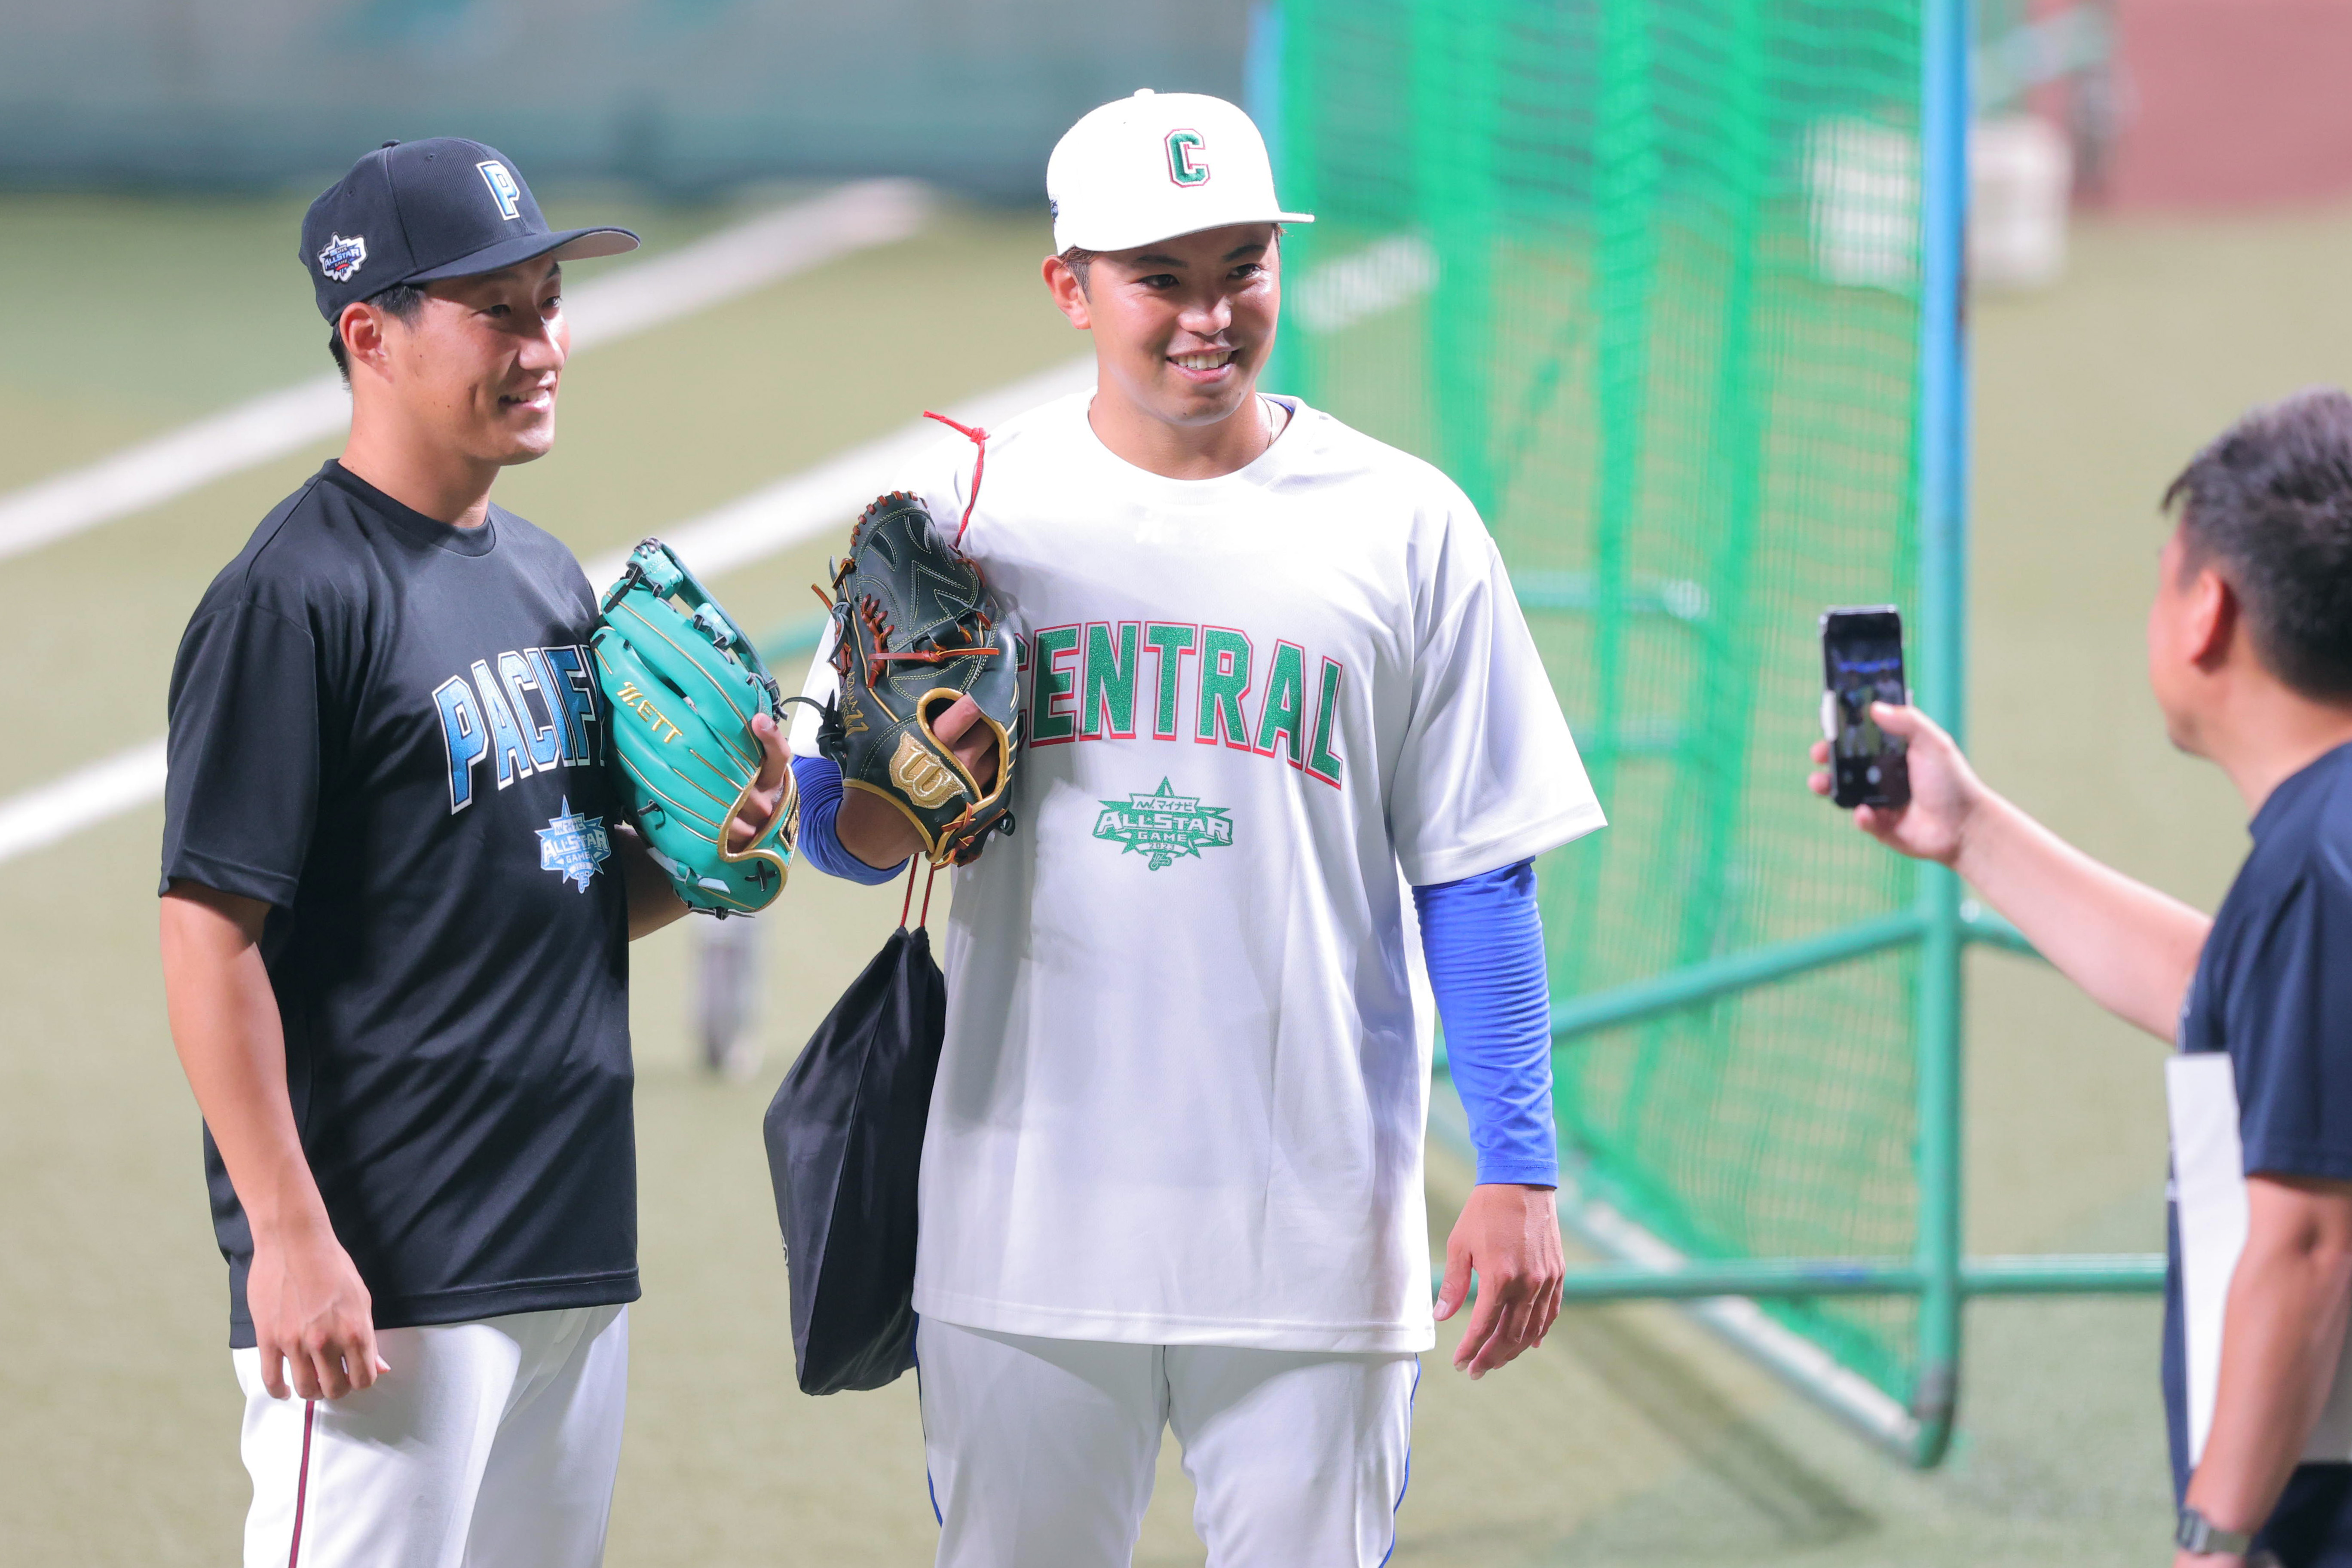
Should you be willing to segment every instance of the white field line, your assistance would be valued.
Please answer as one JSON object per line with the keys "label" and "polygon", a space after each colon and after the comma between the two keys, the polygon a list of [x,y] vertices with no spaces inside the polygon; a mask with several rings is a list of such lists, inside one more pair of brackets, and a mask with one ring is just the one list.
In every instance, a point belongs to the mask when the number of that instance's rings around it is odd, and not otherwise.
{"label": "white field line", "polygon": [[[1677,1303],[1717,1333],[1757,1359],[1800,1391],[1815,1397],[1874,1436],[1900,1449],[1907,1449],[1918,1434],[1918,1420],[1896,1400],[1836,1360],[1827,1351],[1771,1318],[1753,1298],[1718,1297]],[[1558,1193],[1562,1221],[1587,1239],[1623,1261],[1664,1272],[1689,1265],[1690,1258],[1602,1200],[1581,1193],[1573,1179],[1565,1175]]]}
{"label": "white field line", "polygon": [[165,744],[161,737],[0,802],[0,862],[42,848],[82,829],[161,796],[165,780]]}
{"label": "white field line", "polygon": [[[919,418],[890,434],[856,447],[660,534],[700,577],[714,577],[834,529],[845,537],[859,510],[903,475],[909,458],[943,439],[969,448],[966,438],[929,419]],[[984,428],[1044,402],[1094,384],[1094,362],[1091,356],[1065,363],[942,411],[964,425]],[[621,572],[627,552],[621,550],[584,563],[589,580],[600,589]]]}
{"label": "white field line", "polygon": [[[844,535],[859,510],[902,476],[908,458],[940,440],[963,445],[965,438],[930,421],[921,419],[661,533],[699,575],[711,578],[834,530]],[[160,737],[0,802],[0,863],[38,849],[161,797],[165,783],[164,741]],[[1090,358],[1064,364],[945,410],[961,423],[985,427],[1044,401],[1092,384],[1094,366]],[[585,563],[590,581],[600,587],[619,574],[626,552],[614,552]]]}
{"label": "white field line", "polygon": [[[590,277],[566,297],[575,351],[608,343],[692,313],[848,253],[906,237],[922,226],[930,204],[923,188],[909,181],[880,180],[854,184],[740,224],[604,278]],[[338,433],[349,419],[349,397],[338,376],[330,374],[240,404],[94,462],[0,497],[0,561],[158,504]]]}
{"label": "white field line", "polygon": [[[1724,1297],[1677,1301],[1676,1305],[1790,1384],[1885,1442],[1904,1449],[1917,1436],[1918,1422],[1903,1405],[1812,1342],[1774,1320],[1751,1298]],[[1564,1172],[1557,1199],[1563,1227],[1613,1259],[1664,1272],[1688,1265],[1690,1258],[1601,1199],[1583,1192],[1571,1173]],[[1458,1150],[1469,1148],[1466,1114],[1456,1094],[1433,1094],[1429,1113],[1431,1127]]]}

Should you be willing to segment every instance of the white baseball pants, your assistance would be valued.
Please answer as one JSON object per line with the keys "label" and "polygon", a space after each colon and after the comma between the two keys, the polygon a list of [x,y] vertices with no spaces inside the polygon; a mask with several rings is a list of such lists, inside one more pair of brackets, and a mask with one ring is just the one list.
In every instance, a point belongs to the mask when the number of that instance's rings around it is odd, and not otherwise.
{"label": "white baseball pants", "polygon": [[514,1314],[466,1323],[380,1331],[381,1353],[393,1369],[371,1387],[334,1401],[274,1400],[261,1384],[257,1350],[232,1352],[247,1400],[241,1449],[255,1487],[245,1535],[245,1568],[594,1568],[601,1562],[624,1422],[628,1323],[623,1305]]}
{"label": "white baseball pants", "polygon": [[1163,1426],[1173,1429],[1198,1495],[1193,1521],[1212,1568],[1378,1568],[1390,1555],[1409,1471],[1410,1419],[1420,1360],[1412,1354],[1331,1354],[1215,1347],[1158,1346],[1028,1337],[960,1327],[924,1318],[918,1330],[919,1378],[933,1502],[942,1525],[939,1568],[1128,1568],[1151,1489]]}

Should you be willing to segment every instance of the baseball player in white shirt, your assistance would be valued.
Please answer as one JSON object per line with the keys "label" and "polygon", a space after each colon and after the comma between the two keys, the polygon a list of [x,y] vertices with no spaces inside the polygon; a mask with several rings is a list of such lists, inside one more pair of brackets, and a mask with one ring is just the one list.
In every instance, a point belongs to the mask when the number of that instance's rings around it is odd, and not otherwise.
{"label": "baseball player in white shirt", "polygon": [[[1029,411],[973,447],[950,437],[908,485],[982,567],[1018,641],[1025,733],[1011,794],[1019,828],[957,874],[945,951],[950,1017],[923,1156],[917,1305],[922,1405],[942,1564],[977,1568],[1107,1568],[1130,1561],[1163,1427],[1173,1427],[1200,1497],[1195,1523],[1220,1568],[1381,1563],[1393,1548],[1420,1353],[1433,1344],[1422,1160],[1431,1065],[1409,991],[1402,868],[1424,917],[1484,947],[1469,965],[1432,965],[1479,1154],[1479,1182],[1450,1240],[1440,1317],[1479,1292],[1455,1364],[1477,1376],[1539,1342],[1558,1311],[1560,1270],[1541,950],[1528,861],[1604,821],[1492,541],[1468,499],[1436,468],[1255,384],[1275,339],[1284,223],[1263,141],[1242,110],[1213,97],[1144,92],[1090,112],[1061,140],[1047,171],[1059,251],[1043,268],[1056,304],[1096,342],[1097,388]],[[867,792],[841,793],[805,707],[793,734],[808,858],[836,873],[881,881],[919,846],[902,816]],[[832,696],[835,671],[819,657],[806,695]]]}

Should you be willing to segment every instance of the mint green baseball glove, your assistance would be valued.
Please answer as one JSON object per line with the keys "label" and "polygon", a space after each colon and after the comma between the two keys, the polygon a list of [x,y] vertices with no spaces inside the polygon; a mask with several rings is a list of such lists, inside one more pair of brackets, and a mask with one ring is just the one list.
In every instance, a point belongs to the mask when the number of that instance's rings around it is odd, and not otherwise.
{"label": "mint green baseball glove", "polygon": [[757,912],[774,901],[785,885],[798,825],[798,803],[787,771],[781,806],[760,837],[741,848],[729,848],[727,826],[744,807],[760,774],[764,752],[751,725],[759,713],[781,718],[779,689],[751,643],[666,544],[649,537],[633,552],[621,576],[602,598],[602,617],[591,639],[600,683],[611,710],[607,732],[633,826],[688,908],[719,916]]}

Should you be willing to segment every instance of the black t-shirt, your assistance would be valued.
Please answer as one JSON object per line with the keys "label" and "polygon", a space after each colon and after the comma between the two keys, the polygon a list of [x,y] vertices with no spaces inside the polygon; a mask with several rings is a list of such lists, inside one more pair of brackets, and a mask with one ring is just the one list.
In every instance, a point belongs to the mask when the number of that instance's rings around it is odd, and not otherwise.
{"label": "black t-shirt", "polygon": [[[2250,825],[2254,845],[2216,916],[2182,1010],[2178,1044],[2184,1052],[2227,1051],[2232,1059],[2246,1173],[2352,1181],[2352,745],[2332,750],[2276,786]],[[2184,1492],[2188,1482],[2187,1396],[2177,1217],[2171,1228],[2163,1365],[2176,1492]],[[2303,1470],[2346,1473],[2347,1466],[2314,1464]],[[2352,1495],[2338,1506],[2352,1522]],[[2308,1476],[2299,1492],[2323,1479]]]}
{"label": "black t-shirt", "polygon": [[[587,650],[595,602],[577,562],[560,542],[495,505],[480,529],[457,529],[409,510],[331,462],[269,515],[204,596],[185,632],[173,672],[163,875],[270,903],[261,950],[284,1023],[289,1095],[304,1148],[337,1234],[372,1292],[377,1325],[395,1327],[635,1300],[638,1292],[625,891],[607,833],[617,808],[602,759],[604,729]],[[208,1131],[205,1148],[218,1241],[230,1267],[232,1346],[255,1342],[243,1289],[252,1240]]]}

